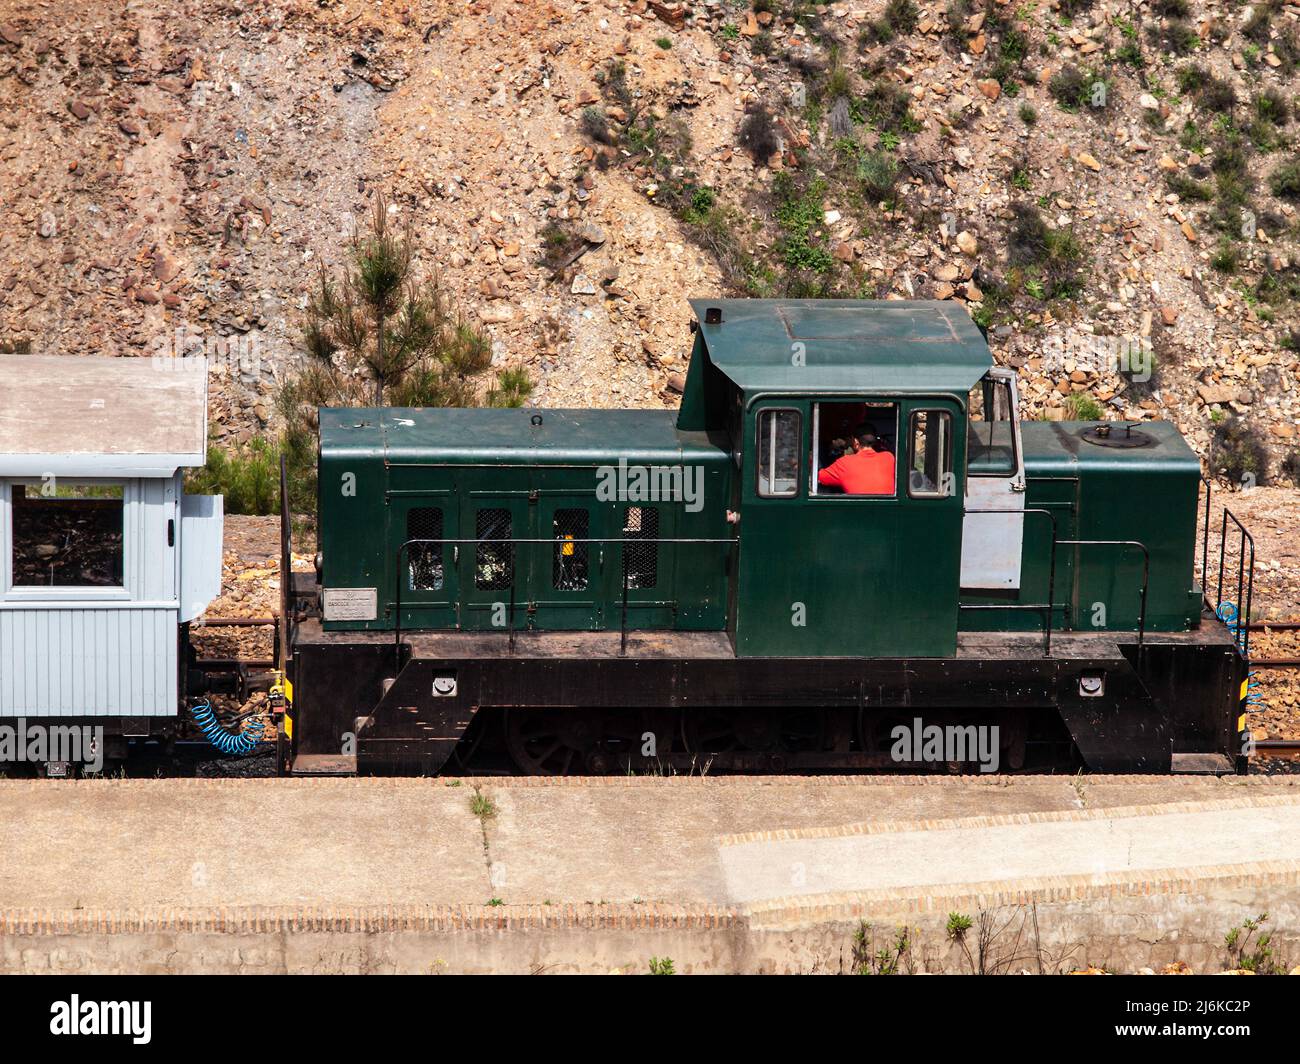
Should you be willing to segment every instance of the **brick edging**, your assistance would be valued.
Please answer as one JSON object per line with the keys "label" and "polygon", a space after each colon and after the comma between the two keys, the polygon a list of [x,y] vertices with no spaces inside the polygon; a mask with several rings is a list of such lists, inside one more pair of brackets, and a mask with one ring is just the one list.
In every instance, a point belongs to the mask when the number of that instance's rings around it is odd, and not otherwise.
{"label": "brick edging", "polygon": [[1235,889],[1269,887],[1300,887],[1300,860],[1182,867],[1169,869],[1022,878],[1011,880],[942,885],[936,892],[920,893],[924,888],[890,888],[774,898],[744,905],[742,910],[756,927],[795,923],[804,924],[858,919],[874,912],[917,915],[975,911],[1015,905],[1040,905],[1177,894],[1191,895]]}
{"label": "brick edging", "polygon": [[16,909],[0,912],[0,935],[32,935],[186,933],[259,934],[328,932],[335,933],[586,930],[720,930],[745,923],[740,909],[728,906],[653,903],[567,904],[555,905],[489,905],[302,906],[224,906],[138,910],[89,909],[85,910]]}
{"label": "brick edging", "polygon": [[731,846],[754,843],[927,831],[969,829],[1049,823],[1077,822],[1222,811],[1240,809],[1300,806],[1300,793],[1293,795],[1256,795],[1232,798],[1122,806],[984,815],[958,818],[900,819],[856,822],[842,825],[758,831],[719,836],[717,840],[719,846]]}

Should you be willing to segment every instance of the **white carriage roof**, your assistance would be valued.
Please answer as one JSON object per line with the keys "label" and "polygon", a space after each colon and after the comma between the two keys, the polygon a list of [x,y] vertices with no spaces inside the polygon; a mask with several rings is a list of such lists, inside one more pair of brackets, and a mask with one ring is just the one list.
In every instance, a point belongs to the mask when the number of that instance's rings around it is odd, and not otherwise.
{"label": "white carriage roof", "polygon": [[98,476],[170,477],[179,467],[204,465],[207,428],[207,378],[205,358],[100,357],[0,354],[0,476]]}

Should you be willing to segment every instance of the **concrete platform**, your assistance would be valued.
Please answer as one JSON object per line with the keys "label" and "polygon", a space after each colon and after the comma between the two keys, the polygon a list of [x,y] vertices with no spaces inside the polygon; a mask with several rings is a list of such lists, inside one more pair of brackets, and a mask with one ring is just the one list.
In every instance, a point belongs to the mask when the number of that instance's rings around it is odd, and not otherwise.
{"label": "concrete platform", "polygon": [[[1129,970],[1181,960],[1200,970],[1218,970],[1224,933],[1247,917],[1268,911],[1275,945],[1290,964],[1300,963],[1300,777],[1242,779],[1117,777],[747,778],[550,779],[0,781],[0,971],[644,971],[650,956],[672,956],[679,971],[828,971],[852,966],[852,937],[864,921],[883,936],[908,926],[916,968],[959,970],[968,962],[943,932],[949,911],[1020,929],[1012,962],[1036,971],[1089,963]],[[1035,941],[1029,961],[1020,955],[1032,915]],[[491,803],[486,816],[471,809],[476,797]]]}

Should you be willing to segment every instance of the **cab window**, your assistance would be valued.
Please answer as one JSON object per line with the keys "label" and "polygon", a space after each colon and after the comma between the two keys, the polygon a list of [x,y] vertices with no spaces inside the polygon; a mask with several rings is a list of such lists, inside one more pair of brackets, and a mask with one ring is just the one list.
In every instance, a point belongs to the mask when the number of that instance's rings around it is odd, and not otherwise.
{"label": "cab window", "polygon": [[760,411],[757,420],[756,458],[757,470],[757,495],[766,498],[794,497],[798,494],[801,439],[801,413],[792,409],[768,409]]}
{"label": "cab window", "polygon": [[969,475],[977,476],[1013,476],[1017,469],[1014,426],[1015,412],[1013,408],[1010,381],[985,378],[970,392],[969,405],[967,451]]}
{"label": "cab window", "polygon": [[949,412],[938,410],[919,410],[912,413],[910,420],[908,480],[908,495],[912,498],[943,498],[953,495],[951,459],[951,416]]}
{"label": "cab window", "polygon": [[898,452],[898,407],[894,404],[852,400],[814,403],[813,408],[815,450],[809,494],[823,496],[892,497],[896,492],[895,456]]}

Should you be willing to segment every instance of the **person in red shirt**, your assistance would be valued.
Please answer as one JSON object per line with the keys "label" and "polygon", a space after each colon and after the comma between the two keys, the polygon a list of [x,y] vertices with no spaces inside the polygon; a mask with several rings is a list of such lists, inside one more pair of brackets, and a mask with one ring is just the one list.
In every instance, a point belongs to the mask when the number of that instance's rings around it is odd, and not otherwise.
{"label": "person in red shirt", "polygon": [[846,495],[893,495],[895,490],[895,457],[890,452],[877,449],[878,440],[872,428],[866,424],[858,426],[849,442],[850,452],[818,472],[818,482],[821,487],[838,488]]}

